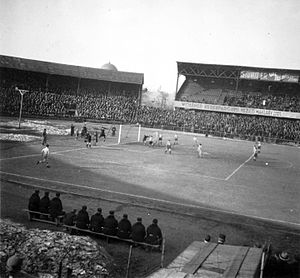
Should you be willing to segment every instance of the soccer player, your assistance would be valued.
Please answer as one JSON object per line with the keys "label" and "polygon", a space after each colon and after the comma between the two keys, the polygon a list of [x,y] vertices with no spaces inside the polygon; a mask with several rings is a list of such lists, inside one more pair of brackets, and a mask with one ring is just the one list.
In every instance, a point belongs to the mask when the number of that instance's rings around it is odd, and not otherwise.
{"label": "soccer player", "polygon": [[166,146],[165,153],[169,152],[170,155],[171,153],[171,143],[169,139],[166,144]]}
{"label": "soccer player", "polygon": [[87,133],[86,138],[86,146],[87,148],[91,148],[91,145],[92,137],[90,133]]}
{"label": "soccer player", "polygon": [[258,153],[262,152],[261,151],[261,142],[259,140],[257,144]]}
{"label": "soccer player", "polygon": [[199,144],[198,145],[198,140],[196,136],[194,136],[193,139],[193,147],[197,147]]}
{"label": "soccer player", "polygon": [[102,137],[104,137],[104,141],[103,139],[104,143],[106,139],[105,129],[106,128],[102,126],[100,133],[99,139]]}
{"label": "soccer player", "polygon": [[158,139],[158,145],[162,146],[162,141],[163,137],[162,134],[159,134]]}
{"label": "soccer player", "polygon": [[116,134],[116,130],[117,130],[115,126],[113,126],[111,130],[112,130],[112,136],[115,136]]}
{"label": "soccer player", "polygon": [[198,158],[201,158],[202,156],[202,145],[203,144],[199,143],[197,148],[198,154]]}
{"label": "soccer player", "polygon": [[258,154],[258,149],[255,143],[253,146],[253,160],[256,161]]}
{"label": "soccer player", "polygon": [[174,136],[174,145],[178,144],[178,135],[176,133]]}
{"label": "soccer player", "polygon": [[41,152],[42,154],[42,159],[39,161],[37,161],[37,164],[42,163],[46,163],[46,167],[50,168],[48,167],[50,167],[48,162],[48,158],[50,153],[49,146],[49,144],[46,144],[46,147],[43,148]]}
{"label": "soccer player", "polygon": [[147,139],[149,136],[148,135],[144,135],[143,138],[143,144],[146,145]]}
{"label": "soccer player", "polygon": [[152,134],[149,138],[149,146],[153,147],[154,145],[153,138]]}
{"label": "soccer player", "polygon": [[43,140],[42,141],[42,145],[48,144],[47,143],[47,134],[46,129],[44,129],[42,134]]}

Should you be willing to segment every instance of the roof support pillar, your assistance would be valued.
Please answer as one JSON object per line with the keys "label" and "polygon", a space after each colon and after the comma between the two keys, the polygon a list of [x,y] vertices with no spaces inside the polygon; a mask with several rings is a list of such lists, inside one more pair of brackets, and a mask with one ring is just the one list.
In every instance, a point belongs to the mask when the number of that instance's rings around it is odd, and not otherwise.
{"label": "roof support pillar", "polygon": [[179,77],[179,73],[177,73],[177,79],[176,84],[175,97],[175,99],[177,94],[178,88],[178,83]]}
{"label": "roof support pillar", "polygon": [[79,95],[80,88],[80,84],[81,78],[78,78],[77,88],[76,95]]}

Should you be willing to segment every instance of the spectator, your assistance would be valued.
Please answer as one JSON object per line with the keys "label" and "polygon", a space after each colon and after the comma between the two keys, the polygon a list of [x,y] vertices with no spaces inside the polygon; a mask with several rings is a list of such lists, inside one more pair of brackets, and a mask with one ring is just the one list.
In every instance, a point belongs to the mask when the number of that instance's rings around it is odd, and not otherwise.
{"label": "spectator", "polygon": [[[33,211],[37,211],[37,212],[39,211],[40,201],[39,190],[35,190],[35,191],[31,196],[29,200],[28,209],[28,210]],[[39,214],[29,213],[31,218],[33,217],[38,218],[39,218]]]}
{"label": "spectator", "polygon": [[39,211],[42,213],[48,214],[49,212],[50,200],[49,196],[49,192],[45,192],[44,196],[41,198],[39,207]]}
{"label": "spectator", "polygon": [[74,226],[76,221],[76,216],[77,218],[76,214],[77,210],[75,209],[74,208],[71,212],[67,213],[64,215],[64,219],[63,221],[64,225],[70,226]]}
{"label": "spectator", "polygon": [[138,217],[140,218],[137,218],[137,222],[132,226],[132,240],[136,242],[144,242],[144,241],[146,234],[145,226],[142,223],[142,218]]}
{"label": "spectator", "polygon": [[115,212],[111,210],[109,213],[109,215],[104,219],[104,223],[103,232],[108,235],[112,235],[115,236],[117,234],[118,222],[115,218],[114,213]]}
{"label": "spectator", "polygon": [[58,216],[64,215],[62,203],[60,199],[60,193],[56,193],[56,196],[50,201],[49,212],[52,219],[53,222]]}
{"label": "spectator", "polygon": [[76,220],[76,227],[82,229],[88,229],[89,223],[90,223],[89,216],[87,210],[87,206],[82,206],[82,209],[78,212]]}
{"label": "spectator", "polygon": [[161,245],[162,241],[162,233],[160,228],[158,225],[158,221],[157,219],[153,219],[152,225],[151,223],[147,228],[146,233],[146,237],[145,242],[152,245]]}
{"label": "spectator", "polygon": [[126,214],[124,214],[122,219],[119,221],[118,225],[118,229],[117,236],[121,238],[127,239],[130,238],[131,234],[132,227],[131,223],[128,219],[128,215]]}
{"label": "spectator", "polygon": [[204,241],[205,243],[209,243],[211,240],[211,236],[210,235],[206,235]]}
{"label": "spectator", "polygon": [[91,231],[96,232],[102,233],[101,232],[103,231],[104,219],[103,215],[102,214],[102,209],[100,208],[98,208],[96,214],[92,215],[91,219],[90,226]]}
{"label": "spectator", "polygon": [[225,243],[225,239],[227,237],[223,234],[219,234],[218,240],[218,244],[224,244]]}
{"label": "spectator", "polygon": [[9,276],[7,277],[12,278],[13,278],[15,274],[16,276],[21,270],[22,265],[23,261],[23,256],[19,253],[16,252],[13,256],[9,257],[6,263],[6,268]]}

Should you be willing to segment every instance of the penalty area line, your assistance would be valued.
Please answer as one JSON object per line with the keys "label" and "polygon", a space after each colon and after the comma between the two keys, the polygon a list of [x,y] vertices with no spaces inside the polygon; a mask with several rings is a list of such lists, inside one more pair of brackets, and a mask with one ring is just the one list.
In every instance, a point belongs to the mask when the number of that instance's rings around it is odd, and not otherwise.
{"label": "penalty area line", "polygon": [[252,155],[245,161],[237,168],[228,176],[225,178],[225,181],[229,180],[234,174],[248,162],[252,159],[253,155]]}

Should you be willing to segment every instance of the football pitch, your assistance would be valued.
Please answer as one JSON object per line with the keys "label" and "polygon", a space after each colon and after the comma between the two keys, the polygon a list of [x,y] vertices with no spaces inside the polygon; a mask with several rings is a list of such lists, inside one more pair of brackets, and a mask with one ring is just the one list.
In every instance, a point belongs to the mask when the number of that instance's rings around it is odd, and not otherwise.
{"label": "football pitch", "polygon": [[[198,209],[204,209],[216,212],[226,212],[234,215],[251,217],[293,227],[300,228],[300,191],[299,187],[300,173],[300,149],[296,147],[268,144],[264,144],[256,162],[252,160],[253,142],[209,137],[197,135],[198,141],[202,143],[203,157],[198,159],[196,149],[193,145],[194,134],[178,132],[178,145],[172,146],[172,154],[165,154],[165,143],[168,138],[173,144],[175,132],[141,128],[141,139],[144,134],[154,135],[156,131],[163,134],[163,146],[148,147],[136,142],[138,128],[123,126],[121,143],[118,145],[118,134],[114,137],[109,136],[105,142],[101,139],[96,145],[92,143],[92,148],[86,148],[83,138],[77,140],[69,135],[49,135],[48,140],[50,147],[50,169],[43,165],[36,165],[36,161],[41,158],[41,141],[37,140],[25,143],[6,141],[1,141],[1,174],[2,178],[60,191],[86,195],[100,198],[121,199],[125,202],[132,203],[142,202],[152,207],[164,205],[176,205]],[[72,123],[65,121],[48,121],[48,125],[69,128]],[[99,130],[102,125],[88,122],[87,126],[88,130]],[[33,132],[29,129],[20,129],[24,133]],[[82,127],[83,123],[73,123],[77,127]]]}

